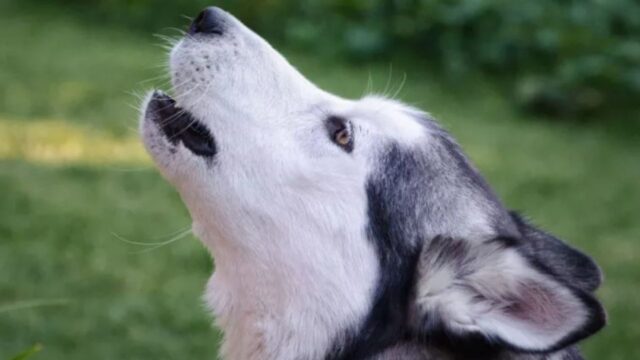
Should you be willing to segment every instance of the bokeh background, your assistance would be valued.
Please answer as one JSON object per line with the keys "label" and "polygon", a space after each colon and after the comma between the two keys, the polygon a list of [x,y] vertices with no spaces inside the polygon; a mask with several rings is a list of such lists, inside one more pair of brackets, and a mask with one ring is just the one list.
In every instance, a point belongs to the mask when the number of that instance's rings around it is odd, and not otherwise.
{"label": "bokeh background", "polygon": [[[161,179],[142,149],[136,134],[138,97],[153,86],[169,90],[166,74],[166,46],[209,1],[111,0],[0,0],[0,359],[28,358],[41,359],[213,359],[220,337],[199,298],[213,266],[206,250],[188,233],[190,218],[175,191]],[[637,0],[521,1],[491,0],[309,0],[217,1],[277,46],[304,74],[327,90],[355,99],[368,91],[392,95],[433,113],[457,138],[509,207],[523,211],[536,223],[594,256],[605,272],[605,283],[598,293],[610,313],[610,326],[582,346],[589,359],[640,359],[640,133],[640,4]]]}

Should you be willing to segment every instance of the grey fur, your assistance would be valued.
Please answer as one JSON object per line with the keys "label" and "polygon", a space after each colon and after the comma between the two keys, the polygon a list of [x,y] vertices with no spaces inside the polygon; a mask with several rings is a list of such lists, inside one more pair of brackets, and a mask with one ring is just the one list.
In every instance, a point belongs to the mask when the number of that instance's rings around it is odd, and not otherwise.
{"label": "grey fur", "polygon": [[[398,336],[389,338],[387,330],[370,326],[371,321],[366,321],[362,331],[371,334],[387,334],[378,339],[390,345],[373,357],[378,360],[393,359],[455,360],[460,359],[539,360],[578,360],[583,358],[570,340],[564,349],[534,354],[515,351],[508,346],[498,345],[466,349],[461,352],[446,345],[421,340],[415,322],[419,317],[410,294],[408,299],[407,326],[410,330],[403,330],[385,307],[397,308],[397,300],[405,295],[396,284],[409,277],[415,277],[415,284],[419,284],[425,274],[419,270],[429,266],[452,266],[458,269],[460,277],[490,264],[483,264],[483,257],[491,258],[490,253],[501,251],[502,245],[488,241],[495,238],[517,239],[518,252],[550,277],[589,298],[595,309],[596,324],[581,334],[580,339],[598,330],[604,322],[604,314],[597,303],[588,293],[594,291],[601,282],[600,270],[589,257],[552,236],[534,227],[506,209],[451,136],[430,119],[422,118],[422,122],[428,131],[428,140],[414,147],[394,143],[388,144],[378,156],[379,169],[371,175],[368,187],[371,225],[370,236],[378,248],[383,273],[393,273],[382,277],[379,291],[380,297],[372,310],[373,324],[387,321]],[[406,267],[417,252],[423,252],[414,275]],[[353,334],[356,347],[373,342]],[[442,236],[465,239],[456,244],[442,242]],[[444,249],[433,246],[445,247],[449,253],[434,258],[427,256]],[[344,354],[341,359],[360,358],[357,351]],[[469,245],[487,243],[491,244],[489,248]]]}

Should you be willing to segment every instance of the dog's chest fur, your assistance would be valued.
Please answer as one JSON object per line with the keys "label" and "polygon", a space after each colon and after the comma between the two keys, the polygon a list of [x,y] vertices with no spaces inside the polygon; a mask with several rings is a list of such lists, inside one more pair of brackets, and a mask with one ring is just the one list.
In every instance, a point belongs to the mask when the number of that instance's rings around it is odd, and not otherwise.
{"label": "dog's chest fur", "polygon": [[[216,269],[207,286],[205,300],[216,316],[217,325],[223,330],[225,339],[221,351],[223,358],[234,359],[318,359],[323,358],[339,333],[366,316],[376,279],[368,274],[375,274],[376,264],[363,255],[372,249],[337,249],[330,258],[311,251],[296,253],[289,245],[281,247],[276,244],[259,253],[234,247],[230,248],[216,242]],[[317,240],[326,243],[326,239],[306,238],[305,247]],[[359,264],[348,268],[341,264]]]}

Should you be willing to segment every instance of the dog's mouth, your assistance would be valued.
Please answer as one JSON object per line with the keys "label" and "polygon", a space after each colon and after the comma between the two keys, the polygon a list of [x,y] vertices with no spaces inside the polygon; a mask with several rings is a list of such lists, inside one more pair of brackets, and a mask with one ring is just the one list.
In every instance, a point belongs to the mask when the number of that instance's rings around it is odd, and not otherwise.
{"label": "dog's mouth", "polygon": [[216,153],[216,147],[214,139],[210,132],[205,125],[196,119],[187,111],[178,107],[174,99],[167,95],[156,90],[152,95],[147,105],[145,112],[145,120],[154,122],[169,142],[176,147],[180,142],[194,154],[203,157],[213,157]]}

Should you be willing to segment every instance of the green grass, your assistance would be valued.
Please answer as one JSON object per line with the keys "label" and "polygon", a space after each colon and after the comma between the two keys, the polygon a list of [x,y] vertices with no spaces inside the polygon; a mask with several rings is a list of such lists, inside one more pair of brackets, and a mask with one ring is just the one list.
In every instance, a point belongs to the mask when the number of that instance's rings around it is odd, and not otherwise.
{"label": "green grass", "polygon": [[[212,266],[207,253],[192,236],[149,252],[118,238],[114,233],[128,240],[149,242],[165,240],[191,223],[175,191],[160,178],[136,142],[135,93],[160,82],[145,80],[162,74],[163,51],[152,36],[81,21],[61,13],[25,12],[0,4],[0,206],[0,359],[9,359],[37,343],[43,346],[34,359],[213,359],[219,339],[199,298]],[[636,134],[619,132],[618,119],[601,119],[598,126],[556,123],[525,117],[513,111],[494,85],[482,78],[449,82],[415,61],[397,61],[390,83],[398,87],[405,72],[408,77],[399,97],[432,112],[451,130],[510,207],[522,210],[537,223],[595,256],[606,272],[606,281],[599,293],[610,313],[610,326],[582,346],[590,359],[640,359],[640,300],[640,245],[637,238],[640,234],[640,143]],[[385,89],[390,71],[387,64],[358,67],[297,53],[289,53],[292,62],[322,87],[346,96],[359,97],[371,76],[375,90]]]}

